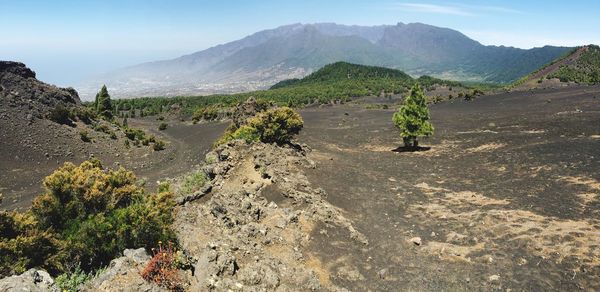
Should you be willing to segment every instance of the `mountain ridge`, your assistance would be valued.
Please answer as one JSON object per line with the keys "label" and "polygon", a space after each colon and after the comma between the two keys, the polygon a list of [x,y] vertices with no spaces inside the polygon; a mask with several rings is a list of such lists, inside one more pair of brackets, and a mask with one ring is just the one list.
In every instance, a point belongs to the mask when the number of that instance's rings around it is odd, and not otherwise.
{"label": "mountain ridge", "polygon": [[239,40],[219,45],[173,59],[144,63],[118,70],[79,88],[83,96],[88,96],[96,90],[101,83],[107,83],[111,92],[120,97],[134,96],[233,93],[267,88],[281,80],[304,77],[324,65],[339,61],[398,69],[413,75],[429,75],[445,79],[501,83],[512,82],[548,63],[564,53],[571,48],[546,46],[527,50],[501,46],[486,46],[455,30],[418,23],[400,23],[393,25],[365,26],[340,25],[335,23],[291,24],[257,32]]}

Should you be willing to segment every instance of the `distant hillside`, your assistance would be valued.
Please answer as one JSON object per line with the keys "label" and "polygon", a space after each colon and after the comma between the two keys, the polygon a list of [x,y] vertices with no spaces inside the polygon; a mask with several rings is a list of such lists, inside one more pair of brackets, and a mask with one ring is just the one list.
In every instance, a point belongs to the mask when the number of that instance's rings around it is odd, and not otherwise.
{"label": "distant hillside", "polygon": [[436,84],[442,85],[459,86],[459,82],[443,80],[427,76],[423,76],[417,79],[412,78],[411,76],[399,70],[386,68],[382,67],[353,64],[345,62],[337,62],[325,66],[317,71],[301,79],[290,79],[279,82],[269,89],[274,89],[296,87],[306,87],[307,89],[318,86],[342,89],[345,85],[365,90],[365,95],[379,94],[381,91],[389,93],[399,93],[413,85],[417,81],[424,86],[430,86]]}
{"label": "distant hillside", "polygon": [[574,61],[561,63],[557,70],[547,75],[547,78],[557,78],[562,82],[572,82],[590,84],[600,83],[600,47],[595,45],[589,45],[575,51],[571,56]]}
{"label": "distant hillside", "polygon": [[110,91],[119,97],[229,93],[265,89],[282,80],[293,78],[301,78],[328,64],[340,61],[359,64],[399,69],[413,76],[427,75],[450,80],[508,83],[513,81],[568,52],[570,48],[548,46],[526,50],[501,46],[485,46],[455,30],[418,23],[376,26],[370,27],[341,25],[330,23],[294,24],[255,33],[245,38],[174,59],[141,64],[113,72],[90,82],[79,89],[89,96],[103,84],[108,84]]}
{"label": "distant hillside", "polygon": [[593,84],[600,83],[600,47],[595,45],[588,45],[580,47],[574,49],[546,65],[531,73],[515,83],[515,88],[551,87],[562,86],[567,83]]}
{"label": "distant hillside", "polygon": [[189,114],[199,109],[210,108],[229,108],[251,97],[261,100],[292,107],[300,107],[311,104],[320,104],[349,101],[356,97],[375,96],[389,96],[406,92],[417,82],[431,90],[442,88],[449,90],[455,86],[454,92],[444,92],[445,95],[458,93],[468,89],[455,81],[447,81],[427,76],[423,76],[416,79],[401,71],[387,68],[354,64],[343,62],[337,62],[326,66],[301,79],[290,79],[279,82],[270,89],[234,94],[223,94],[203,96],[150,97],[114,100],[113,106],[129,111],[134,110],[136,114],[147,115],[157,115],[165,109],[174,108],[180,109]]}
{"label": "distant hillside", "polygon": [[301,79],[290,79],[279,82],[271,87],[271,89],[275,89],[290,86],[304,85],[318,83],[330,83],[349,80],[360,82],[364,82],[378,80],[393,80],[405,82],[413,82],[413,79],[407,74],[399,70],[380,67],[354,64],[343,62],[337,62],[325,66],[317,71]]}

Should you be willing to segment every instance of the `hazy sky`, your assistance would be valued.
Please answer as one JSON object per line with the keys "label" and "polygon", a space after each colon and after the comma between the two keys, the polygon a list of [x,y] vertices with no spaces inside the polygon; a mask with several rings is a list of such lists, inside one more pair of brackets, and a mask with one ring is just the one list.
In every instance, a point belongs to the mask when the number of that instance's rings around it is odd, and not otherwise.
{"label": "hazy sky", "polygon": [[64,86],[71,85],[82,79],[117,68],[142,62],[172,58],[238,39],[257,31],[293,23],[334,22],[344,24],[373,25],[418,22],[455,29],[484,44],[513,46],[527,48],[549,44],[571,46],[600,42],[600,1],[460,1],[399,1],[285,0],[247,1],[125,0],[0,0],[0,59],[22,61],[38,73],[38,79]]}

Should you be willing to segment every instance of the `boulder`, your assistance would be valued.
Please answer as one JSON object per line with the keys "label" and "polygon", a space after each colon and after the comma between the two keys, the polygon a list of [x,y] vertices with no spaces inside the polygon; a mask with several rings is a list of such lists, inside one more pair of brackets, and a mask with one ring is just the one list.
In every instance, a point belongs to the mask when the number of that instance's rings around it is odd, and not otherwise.
{"label": "boulder", "polygon": [[42,270],[30,269],[22,274],[9,277],[0,280],[0,291],[59,291],[59,290],[54,281],[54,280],[46,271]]}

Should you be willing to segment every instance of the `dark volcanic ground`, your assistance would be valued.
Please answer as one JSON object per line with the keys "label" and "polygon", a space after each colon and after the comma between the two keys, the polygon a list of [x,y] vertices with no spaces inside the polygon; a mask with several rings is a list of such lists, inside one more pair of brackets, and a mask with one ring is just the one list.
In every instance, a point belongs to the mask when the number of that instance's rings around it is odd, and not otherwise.
{"label": "dark volcanic ground", "polygon": [[[340,105],[301,110],[306,126],[298,139],[314,149],[308,156],[317,163],[307,174],[313,187],[322,187],[328,195],[327,200],[341,210],[368,239],[368,246],[350,239],[346,231],[328,224],[314,228],[307,258],[318,259],[305,264],[317,272],[321,281],[356,290],[394,291],[513,290],[541,291],[556,290],[600,290],[600,86],[509,93],[482,97],[470,102],[454,101],[430,106],[436,135],[421,141],[421,145],[432,147],[428,152],[394,152],[401,140],[391,121],[395,105],[389,110],[368,110],[365,104]],[[150,182],[184,173],[204,159],[204,154],[226,127],[227,123],[190,125],[172,122],[166,131],[158,133],[156,120],[130,120],[130,126],[145,128],[169,141],[168,149],[158,155],[142,149],[117,157],[112,153],[94,153],[109,165],[119,162]],[[39,189],[41,179],[65,160],[83,160],[95,150],[76,151],[66,158],[53,152],[47,157],[37,151],[27,152],[4,141],[0,176],[0,190],[5,196],[4,207],[26,206]],[[59,136],[57,142],[59,152],[70,146],[65,137]],[[4,128],[3,137],[11,136],[9,129]],[[109,138],[98,138],[98,144]],[[42,145],[43,141],[28,144]],[[371,99],[358,101],[373,103]]]}
{"label": "dark volcanic ground", "polygon": [[[149,191],[154,191],[158,180],[175,177],[188,172],[204,160],[204,156],[211,148],[214,141],[222,134],[228,123],[209,123],[193,125],[189,122],[168,121],[170,126],[164,131],[157,131],[159,121],[151,117],[144,119],[129,119],[130,127],[145,129],[148,134],[155,135],[167,143],[166,149],[158,152],[152,150],[151,146],[132,146],[127,150],[123,144],[126,139],[122,133],[118,132],[119,140],[110,139],[107,134],[88,130],[94,142],[84,143],[79,138],[78,131],[86,128],[81,125],[74,127],[60,125],[44,119],[37,120],[27,127],[12,125],[3,122],[0,128],[1,149],[0,154],[0,192],[5,196],[0,209],[12,209],[23,210],[29,207],[33,198],[43,192],[42,180],[65,162],[79,163],[92,156],[100,159],[105,167],[117,168],[123,165],[126,169],[134,171],[138,178],[144,180]],[[26,137],[22,141],[18,137]]]}
{"label": "dark volcanic ground", "polygon": [[435,290],[526,290],[531,291],[600,289],[600,87],[579,87],[566,89],[508,93],[482,97],[470,102],[458,101],[432,105],[431,112],[436,133],[432,138],[421,140],[423,146],[432,146],[431,150],[422,152],[392,152],[402,142],[391,122],[393,110],[368,110],[358,105],[335,106],[324,109],[307,109],[301,112],[306,125],[299,139],[314,149],[311,156],[318,166],[308,174],[311,184],[325,188],[330,202],[339,207],[369,239],[369,245],[362,246],[348,239],[347,235],[327,226],[316,228],[311,249],[319,259],[332,282],[355,290]]}

